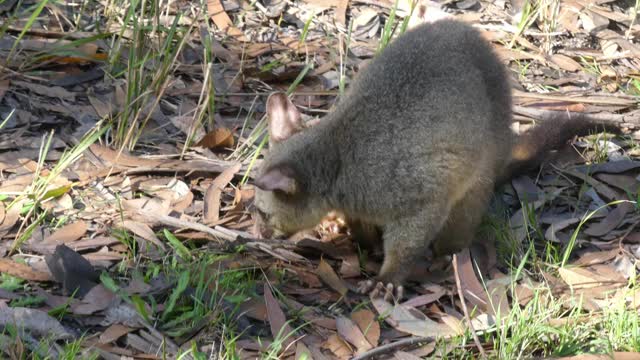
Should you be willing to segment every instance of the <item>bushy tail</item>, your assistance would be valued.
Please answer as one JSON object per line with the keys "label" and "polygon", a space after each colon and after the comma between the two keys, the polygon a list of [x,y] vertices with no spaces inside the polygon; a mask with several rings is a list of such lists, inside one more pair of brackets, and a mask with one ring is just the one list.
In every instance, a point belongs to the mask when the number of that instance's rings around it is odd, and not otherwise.
{"label": "bushy tail", "polygon": [[552,116],[518,137],[511,153],[511,158],[503,175],[498,183],[503,183],[514,177],[539,166],[551,150],[557,150],[569,140],[575,136],[584,136],[592,133],[605,131],[616,134],[621,133],[621,129],[610,123],[606,123],[583,114],[558,112]]}

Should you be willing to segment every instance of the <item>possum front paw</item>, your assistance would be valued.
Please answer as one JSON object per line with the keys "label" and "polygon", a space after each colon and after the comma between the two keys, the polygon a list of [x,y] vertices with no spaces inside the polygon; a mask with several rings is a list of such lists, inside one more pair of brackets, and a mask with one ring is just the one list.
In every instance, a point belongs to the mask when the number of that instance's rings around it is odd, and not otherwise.
{"label": "possum front paw", "polygon": [[382,281],[375,282],[372,280],[365,280],[358,283],[358,292],[362,294],[368,294],[372,297],[383,297],[384,301],[390,302],[392,301],[397,302],[401,300],[404,294],[404,289],[402,285],[395,285],[390,282],[385,285]]}

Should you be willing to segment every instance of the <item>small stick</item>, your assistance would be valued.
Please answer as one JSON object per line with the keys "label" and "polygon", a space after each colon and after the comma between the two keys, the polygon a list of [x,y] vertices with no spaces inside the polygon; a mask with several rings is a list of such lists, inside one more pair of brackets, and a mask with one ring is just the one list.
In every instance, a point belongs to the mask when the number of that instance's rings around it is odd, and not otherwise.
{"label": "small stick", "polygon": [[403,339],[396,342],[380,346],[365,352],[359,355],[352,358],[352,360],[363,360],[368,359],[390,352],[399,347],[405,346],[409,346],[424,342],[431,342],[435,341],[435,337],[408,337],[410,338]]}
{"label": "small stick", "polygon": [[250,245],[257,244],[266,244],[292,250],[297,249],[296,245],[286,240],[270,239],[257,239],[250,237],[250,234],[225,228],[221,226],[215,226],[215,228],[211,228],[205,225],[189,221],[183,220],[167,215],[158,214],[148,211],[142,210],[138,210],[138,214],[167,226],[178,228],[184,228],[202,232],[212,236],[217,239],[223,244],[228,243],[238,245],[246,244]]}
{"label": "small stick", "polygon": [[558,95],[543,94],[533,93],[529,93],[517,90],[513,91],[513,97],[519,97],[546,100],[565,101],[569,102],[589,104],[596,104],[615,105],[630,106],[634,104],[633,100],[618,99],[614,98],[610,99],[606,99],[602,97],[598,98],[588,97],[577,97]]}
{"label": "small stick", "polygon": [[460,278],[458,270],[457,258],[457,254],[454,253],[452,263],[453,261],[453,267],[457,290],[462,306],[465,317],[469,327],[473,336],[473,339],[480,353],[482,358],[486,359],[487,356],[483,348],[472,324],[470,316],[467,308],[462,290]]}
{"label": "small stick", "polygon": [[237,238],[237,236],[219,230],[213,229],[207,226],[198,223],[187,221],[172,217],[168,215],[157,214],[150,211],[138,211],[139,214],[168,226],[179,228],[187,228],[205,233],[211,235],[215,238],[234,242]]}
{"label": "small stick", "polygon": [[543,121],[550,120],[559,117],[571,117],[572,114],[576,116],[586,116],[592,119],[606,123],[610,123],[620,127],[623,124],[628,123],[636,125],[640,123],[640,115],[632,113],[628,114],[603,114],[599,113],[593,114],[588,114],[580,112],[574,112],[542,109],[531,107],[527,107],[515,105],[513,108],[514,113],[525,116],[531,117]]}

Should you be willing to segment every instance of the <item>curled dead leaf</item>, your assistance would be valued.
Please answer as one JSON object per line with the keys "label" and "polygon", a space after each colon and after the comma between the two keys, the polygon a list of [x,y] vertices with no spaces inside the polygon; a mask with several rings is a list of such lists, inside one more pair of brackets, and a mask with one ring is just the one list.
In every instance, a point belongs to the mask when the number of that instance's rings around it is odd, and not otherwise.
{"label": "curled dead leaf", "polygon": [[338,359],[350,359],[353,353],[347,343],[341,339],[337,334],[333,334],[327,339],[323,345],[323,348],[330,350]]}
{"label": "curled dead leaf", "polygon": [[370,344],[375,347],[378,345],[380,337],[381,332],[380,325],[377,320],[375,315],[372,311],[364,309],[355,312],[351,314],[351,318],[358,326]]}
{"label": "curled dead leaf", "polygon": [[117,339],[136,329],[129,327],[119,324],[113,324],[107,328],[99,337],[99,344],[107,344],[117,340]]}
{"label": "curled dead leaf", "polygon": [[72,313],[79,315],[89,315],[107,308],[113,302],[116,297],[116,295],[101,284],[98,284],[89,290],[82,300],[82,302],[74,303],[71,307]]}
{"label": "curled dead leaf", "polygon": [[570,57],[565,55],[559,54],[554,54],[551,58],[552,62],[559,67],[564,70],[572,72],[580,71],[582,68],[579,63],[574,60]]}
{"label": "curled dead leaf", "polygon": [[47,314],[47,312],[35,309],[19,307],[4,307],[0,309],[0,326],[4,328],[8,326],[17,326],[22,330],[26,330],[40,337],[47,337],[55,340],[60,339],[70,339],[74,338],[73,334],[67,331],[59,321]]}
{"label": "curled dead leaf", "polygon": [[75,241],[81,239],[86,233],[88,226],[84,221],[79,221],[65,225],[43,240],[44,242],[49,243],[66,243]]}
{"label": "curled dead leaf", "polygon": [[296,343],[296,350],[295,359],[313,359],[313,357],[310,349],[301,341],[300,341]]}
{"label": "curled dead leaf", "polygon": [[145,240],[150,242],[157,246],[162,250],[166,250],[164,243],[157,237],[151,228],[146,224],[139,222],[131,220],[125,220],[122,225],[126,229]]}
{"label": "curled dead leaf", "polygon": [[421,312],[416,309],[399,304],[393,305],[380,298],[371,298],[372,303],[379,314],[385,316],[385,321],[397,330],[410,334],[418,336],[431,337],[439,336],[446,337],[459,334],[458,329],[453,329],[445,324],[441,324],[430,319]]}
{"label": "curled dead leaf", "polygon": [[371,349],[372,345],[368,341],[357,324],[350,319],[343,316],[341,316],[336,319],[336,323],[338,334],[344,339],[353,345],[357,348],[357,353],[362,353]]}
{"label": "curled dead leaf", "polygon": [[0,221],[0,236],[2,236],[10,231],[13,227],[18,221],[20,217],[20,214],[23,202],[19,203],[15,203],[8,208],[5,212],[2,223]]}
{"label": "curled dead leaf", "polygon": [[562,267],[558,269],[560,277],[570,286],[578,286],[586,288],[600,286],[611,281],[608,278],[586,268],[572,267],[570,268],[566,267]]}
{"label": "curled dead leaf", "polygon": [[220,148],[230,148],[234,146],[234,140],[232,132],[226,128],[216,128],[215,130],[208,133],[203,136],[195,145],[211,149]]}
{"label": "curled dead leaf", "polygon": [[634,352],[615,352],[611,355],[605,354],[583,354],[572,356],[557,358],[557,360],[636,360],[640,359],[640,353]]}
{"label": "curled dead leaf", "polygon": [[63,285],[63,291],[67,294],[75,293],[80,296],[84,296],[92,288],[99,282],[99,276],[96,270],[86,258],[63,244],[56,246],[54,254],[45,256],[45,261],[55,280]]}
{"label": "curled dead leaf", "polygon": [[219,218],[220,203],[222,191],[227,184],[232,180],[235,175],[241,168],[241,164],[237,162],[237,164],[226,169],[219,175],[213,181],[206,191],[204,201],[204,222],[208,224],[216,222]]}
{"label": "curled dead leaf", "polygon": [[220,31],[237,39],[241,41],[245,41],[247,40],[241,30],[234,26],[232,20],[226,12],[223,6],[222,1],[218,0],[207,0],[207,12],[209,16]]}
{"label": "curled dead leaf", "polygon": [[3,224],[3,220],[4,222],[6,212],[5,211],[5,207],[3,202],[0,202],[0,225]]}
{"label": "curled dead leaf", "polygon": [[19,81],[15,80],[11,83],[19,87],[25,88],[34,93],[44,96],[54,98],[58,98],[66,101],[73,102],[75,99],[76,93],[67,90],[61,87],[57,86],[49,86],[23,81]]}
{"label": "curled dead leaf", "polygon": [[321,259],[316,272],[319,277],[330,287],[344,297],[347,294],[348,290],[347,286],[344,283],[338,276],[330,265],[323,259]]}
{"label": "curled dead leaf", "polygon": [[463,252],[459,253],[457,257],[461,286],[464,293],[464,298],[472,304],[477,306],[484,311],[493,313],[492,304],[488,297],[487,293],[483,286],[477,278],[472,264],[470,255],[468,250],[464,250]]}
{"label": "curled dead leaf", "polygon": [[293,343],[295,335],[294,331],[287,323],[285,315],[278,302],[273,295],[269,286],[266,282],[264,285],[264,299],[267,311],[267,315],[273,337],[282,339],[284,343],[284,348],[289,348],[292,343]]}

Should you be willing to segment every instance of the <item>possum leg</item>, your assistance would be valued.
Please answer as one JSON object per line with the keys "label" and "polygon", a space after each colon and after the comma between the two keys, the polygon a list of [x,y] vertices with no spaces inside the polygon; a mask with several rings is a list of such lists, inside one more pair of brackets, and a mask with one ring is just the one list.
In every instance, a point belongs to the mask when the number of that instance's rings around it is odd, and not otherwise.
{"label": "possum leg", "polygon": [[380,272],[375,281],[369,280],[359,283],[359,292],[368,293],[375,297],[383,295],[385,300],[389,301],[395,296],[396,300],[401,300],[404,291],[403,284],[409,275],[409,271],[420,261],[434,238],[440,231],[447,217],[449,208],[447,205],[437,206],[432,202],[430,207],[412,216],[399,219],[385,225],[383,230],[384,250],[384,260]]}

